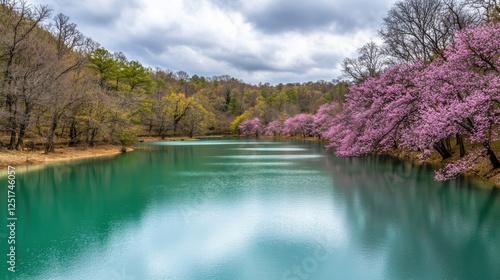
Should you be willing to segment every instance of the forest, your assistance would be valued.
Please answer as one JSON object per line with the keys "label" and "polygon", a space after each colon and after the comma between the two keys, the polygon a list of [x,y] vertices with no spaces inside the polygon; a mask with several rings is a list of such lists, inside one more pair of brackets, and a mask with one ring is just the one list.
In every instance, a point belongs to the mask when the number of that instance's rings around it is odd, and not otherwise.
{"label": "forest", "polygon": [[320,105],[334,101],[340,102],[347,87],[346,82],[320,81],[301,84],[272,85],[268,84],[251,85],[229,75],[209,77],[191,76],[184,72],[143,66],[141,62],[128,60],[123,53],[112,53],[81,33],[68,17],[62,14],[53,15],[53,11],[46,5],[35,6],[23,1],[1,1],[0,73],[0,132],[3,137],[2,145],[10,149],[20,150],[25,146],[42,144],[46,152],[54,151],[55,143],[65,143],[70,146],[83,145],[92,147],[99,142],[130,144],[139,136],[151,135],[163,137],[179,135],[196,136],[207,134],[222,134],[237,133],[237,124],[230,126],[235,119],[240,121],[250,116],[258,116],[264,123],[303,112],[314,112]]}
{"label": "forest", "polygon": [[112,143],[124,146],[134,144],[139,136],[190,136],[232,134],[250,136],[315,137],[323,140],[339,156],[357,156],[401,150],[417,152],[422,161],[437,155],[447,165],[436,174],[436,180],[446,180],[470,169],[479,158],[486,157],[494,170],[500,166],[495,144],[498,138],[500,83],[500,2],[496,0],[400,0],[395,3],[384,18],[379,33],[380,44],[372,41],[358,49],[357,57],[345,58],[342,63],[343,76],[327,81],[280,84],[249,84],[230,75],[206,77],[165,69],[146,67],[138,61],[130,60],[122,53],[112,53],[79,31],[67,16],[55,13],[47,5],[32,5],[22,0],[2,0],[0,6],[0,145],[10,150],[43,148],[46,153],[54,152],[57,145],[92,147],[100,143]]}

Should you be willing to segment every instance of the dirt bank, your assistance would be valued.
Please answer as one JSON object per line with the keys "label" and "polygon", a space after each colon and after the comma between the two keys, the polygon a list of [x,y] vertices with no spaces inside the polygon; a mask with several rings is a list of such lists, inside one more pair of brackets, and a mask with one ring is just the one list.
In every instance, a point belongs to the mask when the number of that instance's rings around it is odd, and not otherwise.
{"label": "dirt bank", "polygon": [[[109,145],[100,145],[92,148],[70,147],[58,147],[55,152],[46,154],[40,151],[11,151],[4,149],[0,149],[0,166],[3,167],[10,165],[11,166],[46,163],[60,161],[81,159],[113,155],[121,153],[121,146]],[[132,151],[133,149],[128,148],[127,151]]]}

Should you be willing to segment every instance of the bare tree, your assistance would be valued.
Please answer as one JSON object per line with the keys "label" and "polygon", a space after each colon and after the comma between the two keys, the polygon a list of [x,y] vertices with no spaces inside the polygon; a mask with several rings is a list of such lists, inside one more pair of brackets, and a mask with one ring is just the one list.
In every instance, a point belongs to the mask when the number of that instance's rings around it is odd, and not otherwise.
{"label": "bare tree", "polygon": [[12,84],[21,101],[20,108],[23,109],[19,113],[19,131],[15,148],[17,150],[21,150],[27,129],[30,123],[31,116],[33,109],[43,103],[45,98],[48,98],[43,94],[52,87],[52,83],[56,77],[57,73],[52,70],[57,69],[57,59],[55,53],[51,47],[54,47],[45,42],[37,40],[30,40],[30,46],[23,51],[24,58],[21,63],[17,63],[12,69],[14,78]]}
{"label": "bare tree", "polygon": [[23,0],[19,1],[13,1],[3,1],[0,7],[0,17],[2,18],[0,44],[0,61],[1,73],[0,96],[5,99],[5,103],[7,119],[7,130],[10,134],[10,141],[8,145],[8,149],[14,149],[16,140],[18,125],[18,106],[19,96],[12,83],[16,78],[13,74],[13,70],[16,66],[23,56],[22,52],[28,48],[30,44],[30,36],[35,32],[39,30],[41,23],[49,17],[52,11],[47,5],[32,6]]}
{"label": "bare tree", "polygon": [[443,22],[445,26],[455,26],[455,29],[458,30],[463,29],[469,26],[475,26],[480,25],[482,21],[483,12],[475,7],[468,3],[468,0],[443,0],[444,9],[443,18]]}
{"label": "bare tree", "polygon": [[360,83],[371,77],[375,77],[379,76],[388,65],[390,65],[390,61],[383,51],[382,47],[372,41],[362,46],[358,51],[359,56],[356,58],[345,58],[342,63],[342,71],[343,77],[356,83]]}
{"label": "bare tree", "polygon": [[478,18],[470,8],[469,10],[463,1],[453,0],[399,0],[390,10],[387,16],[384,20],[382,28],[379,33],[384,41],[385,47],[389,55],[401,61],[422,61],[427,62],[431,60],[436,56],[444,58],[443,51],[451,42],[456,31],[468,26],[478,23]]}
{"label": "bare tree", "polygon": [[479,13],[482,17],[482,20],[488,22],[499,22],[500,20],[500,0],[465,0],[465,4],[470,8],[474,10]]}
{"label": "bare tree", "polygon": [[[62,96],[73,96],[64,91],[69,83],[64,81],[69,74],[81,68],[86,62],[87,58],[75,50],[90,42],[83,37],[74,24],[69,23],[69,18],[61,14],[55,17],[53,27],[55,28],[46,30],[41,26],[42,18],[47,18],[49,15],[43,6],[38,7],[24,6],[25,2],[19,2],[18,7],[11,10],[12,16],[6,20],[7,31],[11,31],[11,50],[15,50],[13,55],[8,54],[4,57],[13,58],[10,67],[7,60],[2,89],[6,96],[7,104],[14,108],[9,113],[9,131],[11,135],[9,148],[21,149],[31,118],[34,109],[46,106],[45,112],[50,112],[57,109]],[[53,151],[53,139],[58,121],[64,113],[59,111],[51,120],[51,132],[47,137],[50,147],[47,151]],[[31,16],[22,17],[23,21],[18,21],[18,15],[31,14]],[[18,33],[25,37],[22,41],[17,40]],[[63,105],[64,109],[70,105]],[[25,26],[24,31],[20,26]],[[8,42],[3,44],[8,47]],[[34,25],[33,21],[39,23]],[[61,104],[66,104],[63,100]]]}
{"label": "bare tree", "polygon": [[54,18],[52,23],[48,25],[48,30],[50,30],[53,35],[56,42],[57,54],[60,59],[65,55],[74,50],[85,46],[88,42],[86,37],[77,29],[77,25],[75,23],[71,23],[69,17],[59,12]]}

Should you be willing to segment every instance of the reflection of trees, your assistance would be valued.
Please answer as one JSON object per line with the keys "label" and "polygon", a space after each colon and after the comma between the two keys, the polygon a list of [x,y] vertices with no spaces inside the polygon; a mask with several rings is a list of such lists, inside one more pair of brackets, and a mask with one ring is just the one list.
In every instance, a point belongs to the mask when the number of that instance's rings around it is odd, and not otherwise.
{"label": "reflection of trees", "polygon": [[[328,154],[325,161],[302,161],[300,168],[325,169],[332,174],[334,199],[345,214],[351,242],[359,244],[366,259],[386,255],[387,275],[394,279],[438,278],[451,279],[500,278],[499,271],[495,270],[500,254],[498,242],[500,209],[498,190],[484,191],[476,190],[471,182],[462,178],[446,182],[434,182],[433,173],[423,166],[410,167],[398,160],[380,157],[338,159]],[[122,155],[117,159],[95,159],[91,162],[61,164],[49,166],[37,172],[26,173],[19,177],[19,194],[18,215],[23,221],[19,223],[18,233],[20,265],[33,267],[44,269],[48,262],[47,257],[56,257],[63,264],[97,246],[104,246],[117,228],[116,224],[137,224],[151,202],[171,203],[205,193],[196,191],[197,186],[177,174],[181,171],[232,171],[227,167],[205,165],[220,149],[200,148],[192,146],[155,146],[143,145],[133,153]],[[210,183],[218,189],[223,181],[234,179],[228,177],[210,182],[203,178],[198,179],[201,185]],[[319,151],[321,143],[304,144]],[[5,201],[0,201],[0,208],[6,208]],[[194,185],[184,189],[188,183]]]}
{"label": "reflection of trees", "polygon": [[138,188],[137,180],[133,178],[140,170],[134,171],[126,167],[126,162],[107,158],[94,160],[90,163],[64,163],[48,166],[36,172],[28,172],[19,177],[18,197],[19,195],[18,216],[22,218],[18,230],[19,250],[22,255],[19,259],[21,266],[33,268],[22,271],[25,275],[29,273],[36,273],[38,269],[46,269],[50,262],[56,261],[63,267],[67,266],[69,260],[81,253],[88,250],[98,250],[97,246],[104,243],[110,237],[113,226],[119,223],[137,220],[147,204],[140,201],[147,198],[149,189],[145,188]]}
{"label": "reflection of trees", "polygon": [[[17,229],[19,243],[18,247],[20,266],[29,266],[35,268],[22,273],[37,273],[37,269],[47,269],[48,262],[57,261],[64,267],[68,266],[68,261],[88,251],[104,249],[97,247],[107,243],[116,230],[127,224],[136,224],[152,201],[166,195],[172,196],[171,189],[172,185],[179,185],[182,178],[175,176],[178,171],[188,170],[202,163],[194,155],[194,148],[189,146],[177,147],[169,147],[163,146],[143,153],[140,149],[133,153],[121,155],[116,158],[98,158],[91,161],[73,162],[49,165],[39,171],[22,173],[18,180],[18,217],[23,217]],[[184,193],[175,192],[176,195],[187,195]]]}
{"label": "reflection of trees", "polygon": [[496,268],[494,261],[500,259],[500,245],[498,241],[500,209],[498,190],[486,191],[477,189],[473,183],[463,178],[445,182],[435,182],[431,170],[424,166],[414,166],[409,169],[400,168],[406,163],[396,159],[383,157],[351,158],[342,159],[331,156],[327,160],[328,168],[332,173],[334,183],[344,203],[351,237],[366,249],[365,256],[387,254],[387,271],[394,273],[393,278],[426,278],[431,277],[476,279],[480,274],[482,279],[500,279],[500,273]]}

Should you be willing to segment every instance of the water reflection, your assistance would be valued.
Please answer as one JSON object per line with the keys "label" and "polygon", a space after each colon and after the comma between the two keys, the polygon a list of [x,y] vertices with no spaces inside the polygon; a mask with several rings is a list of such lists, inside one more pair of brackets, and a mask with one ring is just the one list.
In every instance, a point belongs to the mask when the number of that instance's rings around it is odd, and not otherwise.
{"label": "water reflection", "polygon": [[447,182],[435,182],[429,169],[424,166],[406,166],[400,160],[381,157],[372,157],[364,159],[341,159],[330,157],[328,163],[337,190],[343,195],[350,229],[366,252],[363,256],[372,256],[387,255],[386,277],[396,279],[497,279],[500,275],[494,264],[500,257],[500,246],[498,240],[500,209],[497,189],[488,190],[480,190],[477,185],[463,178]]}
{"label": "water reflection", "polygon": [[[479,189],[477,184],[463,178],[449,182],[434,182],[432,170],[387,157],[375,157],[344,159],[335,157],[318,143],[222,140],[149,144],[140,145],[135,152],[114,157],[50,165],[40,169],[21,173],[19,177],[19,225],[18,229],[19,279],[327,279],[500,279],[496,263],[500,258],[500,207],[498,189]],[[5,199],[1,199],[0,209],[6,209]],[[7,250],[2,241],[0,250]]]}

